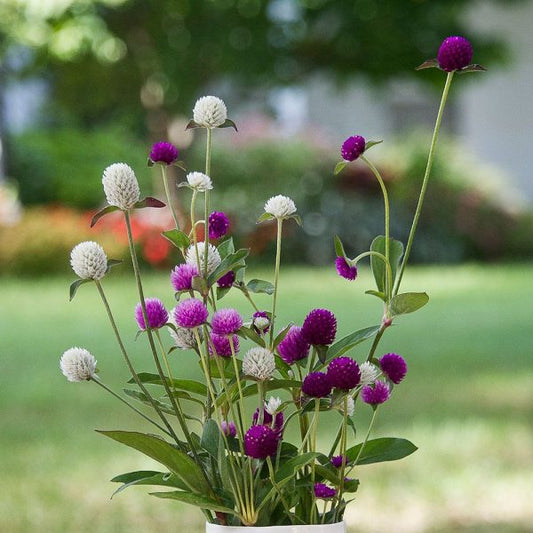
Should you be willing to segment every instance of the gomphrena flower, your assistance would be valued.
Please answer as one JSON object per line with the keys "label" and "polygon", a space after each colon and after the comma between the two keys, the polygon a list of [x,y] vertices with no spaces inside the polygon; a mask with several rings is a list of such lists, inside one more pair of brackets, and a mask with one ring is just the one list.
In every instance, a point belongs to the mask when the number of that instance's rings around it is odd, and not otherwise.
{"label": "gomphrena flower", "polygon": [[395,353],[389,353],[384,355],[379,359],[380,367],[383,372],[393,383],[398,384],[402,381],[405,376],[407,372],[407,365],[403,357]]}
{"label": "gomphrena flower", "polygon": [[110,205],[115,206],[125,211],[133,208],[140,198],[140,191],[137,179],[132,168],[124,163],[116,163],[107,167],[103,173],[102,182],[107,201]]}
{"label": "gomphrena flower", "polygon": [[355,409],[355,403],[353,397],[349,395],[346,395],[342,400],[335,404],[334,408],[338,410],[341,414],[344,414],[344,400],[346,400],[346,413],[349,417],[353,416]]}
{"label": "gomphrena flower", "polygon": [[174,318],[177,325],[186,328],[194,328],[204,324],[207,320],[209,314],[207,308],[201,300],[194,298],[190,298],[179,303],[174,309]]}
{"label": "gomphrena flower", "polygon": [[209,238],[212,239],[217,239],[227,234],[229,227],[230,223],[226,213],[214,211],[209,216],[208,220]]}
{"label": "gomphrena flower", "polygon": [[270,320],[266,311],[255,311],[252,317],[252,323],[255,330],[258,334],[263,335],[269,332]]}
{"label": "gomphrena flower", "polygon": [[280,407],[282,402],[280,398],[278,397],[273,397],[271,396],[268,401],[267,403],[265,400],[265,410],[268,414],[272,415],[276,414]]}
{"label": "gomphrena flower", "polygon": [[60,360],[60,368],[64,376],[71,382],[79,382],[89,380],[95,376],[96,372],[96,366],[97,362],[93,355],[86,349],[78,347],[72,347],[64,352]]}
{"label": "gomphrena flower", "polygon": [[212,181],[211,181],[210,177],[203,173],[199,172],[189,172],[186,177],[188,183],[190,187],[200,192],[204,192],[207,190],[213,189]]}
{"label": "gomphrena flower", "polygon": [[355,387],[359,384],[361,376],[359,366],[356,361],[348,357],[337,357],[330,362],[328,366],[327,373],[328,378],[332,386],[342,390],[347,391]]}
{"label": "gomphrena flower", "polygon": [[170,279],[171,279],[171,283],[175,291],[184,291],[192,289],[192,278],[199,275],[197,266],[193,264],[184,263],[176,266],[171,272]]}
{"label": "gomphrena flower", "polygon": [[[147,298],[145,301],[146,314],[148,319],[148,326],[153,329],[163,327],[168,322],[169,316],[162,301],[156,298]],[[141,303],[138,303],[135,309],[135,317],[138,325],[141,330],[145,330],[146,327]]]}
{"label": "gomphrena flower", "polygon": [[[205,242],[202,241],[197,243],[198,257],[197,256],[195,246],[191,244],[186,253],[186,264],[195,265],[200,272],[204,273],[204,266]],[[221,261],[221,258],[219,253],[215,246],[209,244],[207,250],[207,271],[209,275],[217,268]],[[198,265],[198,259],[199,257],[199,264]]]}
{"label": "gomphrena flower", "polygon": [[371,405],[375,406],[383,403],[389,399],[390,395],[390,389],[388,385],[382,381],[378,380],[372,385],[368,385],[364,386],[361,392],[361,397],[364,402]]}
{"label": "gomphrena flower", "polygon": [[346,161],[354,161],[364,153],[365,149],[366,142],[363,136],[356,135],[347,138],[342,145],[341,150],[341,154],[342,158]]}
{"label": "gomphrena flower", "polygon": [[321,372],[312,372],[307,375],[304,380],[302,384],[302,390],[306,395],[317,398],[327,397],[331,393],[332,387],[327,374]]}
{"label": "gomphrena flower", "polygon": [[237,432],[235,423],[231,421],[229,422],[228,422],[224,420],[222,421],[221,422],[221,429],[224,434],[228,437],[234,438],[235,437]]}
{"label": "gomphrena flower", "polygon": [[259,419],[259,409],[256,409],[253,416],[253,425],[257,425],[260,424],[268,426],[272,428],[278,440],[282,440],[283,430],[284,416],[283,412],[278,412],[274,414],[268,412],[267,407],[263,408],[263,417],[261,421]]}
{"label": "gomphrena flower", "polygon": [[323,483],[315,483],[314,488],[314,494],[317,499],[330,499],[335,497],[337,493],[336,489],[329,487]]}
{"label": "gomphrena flower", "polygon": [[[211,332],[210,334],[211,342],[209,345],[209,353],[213,356],[213,346],[217,356],[224,357],[232,357],[232,352],[230,340],[230,337],[226,335],[218,335]],[[236,354],[240,348],[239,343],[239,339],[237,335],[233,335],[231,338],[233,343],[233,349]]]}
{"label": "gomphrena flower", "polygon": [[437,56],[437,60],[441,69],[448,72],[461,69],[469,65],[471,62],[473,54],[473,50],[470,43],[466,38],[459,36],[449,36],[441,44]]}
{"label": "gomphrena flower", "polygon": [[345,258],[341,256],[336,258],[335,264],[338,274],[342,277],[351,281],[355,280],[357,276],[358,272],[356,266],[350,266],[347,262]]}
{"label": "gomphrena flower", "polygon": [[217,281],[217,285],[222,288],[231,288],[236,278],[236,273],[232,270],[230,270],[220,278]]}
{"label": "gomphrena flower", "polygon": [[330,461],[331,464],[336,468],[341,468],[344,462],[345,467],[348,463],[349,462],[347,457],[342,455],[337,455],[339,456],[333,456]]}
{"label": "gomphrena flower", "polygon": [[294,214],[297,210],[294,201],[290,198],[282,195],[278,195],[270,198],[265,204],[264,209],[266,213],[268,213],[277,218],[282,219],[286,218]]}
{"label": "gomphrena flower", "polygon": [[368,361],[366,361],[360,365],[361,378],[360,383],[362,385],[368,385],[374,383],[378,377],[380,373],[379,367]]}
{"label": "gomphrena flower", "polygon": [[80,279],[89,279],[100,280],[107,273],[107,257],[103,249],[98,243],[91,241],[85,241],[76,245],[71,251],[70,262],[73,270]]}
{"label": "gomphrena flower", "polygon": [[[197,342],[196,337],[192,329],[185,328],[180,326],[175,323],[174,314],[176,309],[173,309],[171,313],[172,317],[168,321],[174,325],[176,329],[169,328],[170,335],[174,341],[175,345],[182,350],[193,349],[197,347]],[[201,330],[198,331],[201,340],[204,337]]]}
{"label": "gomphrena flower", "polygon": [[216,128],[224,124],[227,118],[227,109],[225,103],[220,98],[213,96],[204,96],[197,100],[193,109],[193,120],[198,125],[207,128]]}
{"label": "gomphrena flower", "polygon": [[275,454],[277,450],[279,442],[279,437],[273,429],[266,425],[253,425],[246,433],[244,440],[244,447],[246,455],[253,458],[260,459],[264,459]]}
{"label": "gomphrena flower", "polygon": [[232,308],[223,308],[225,309],[220,309],[215,312],[212,317],[211,324],[213,333],[220,335],[228,335],[236,333],[243,325],[243,320],[238,311]]}
{"label": "gomphrena flower", "polygon": [[275,370],[275,361],[273,353],[266,349],[261,347],[254,347],[247,351],[243,359],[242,368],[244,374],[260,381],[265,381],[271,378]]}
{"label": "gomphrena flower", "polygon": [[329,345],[334,341],[337,328],[337,321],[335,316],[331,311],[324,309],[313,309],[307,316],[304,321],[302,328],[302,335],[306,341],[313,345]]}
{"label": "gomphrena flower", "polygon": [[304,338],[302,334],[302,328],[297,326],[292,326],[284,338],[279,344],[277,348],[282,360],[289,364],[293,364],[295,361],[303,359],[307,357],[309,353],[310,345]]}
{"label": "gomphrena flower", "polygon": [[178,150],[175,146],[168,142],[158,142],[153,145],[149,155],[150,160],[155,163],[165,163],[166,165],[170,165],[176,161],[178,157]]}

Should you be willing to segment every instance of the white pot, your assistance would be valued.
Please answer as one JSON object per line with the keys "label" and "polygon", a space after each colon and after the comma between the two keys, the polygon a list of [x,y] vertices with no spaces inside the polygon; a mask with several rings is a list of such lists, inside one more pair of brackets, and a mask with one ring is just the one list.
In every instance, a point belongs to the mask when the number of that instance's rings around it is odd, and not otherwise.
{"label": "white pot", "polygon": [[294,525],[272,526],[259,527],[229,526],[224,526],[210,523],[206,523],[206,533],[346,533],[345,521],[333,524],[315,525]]}

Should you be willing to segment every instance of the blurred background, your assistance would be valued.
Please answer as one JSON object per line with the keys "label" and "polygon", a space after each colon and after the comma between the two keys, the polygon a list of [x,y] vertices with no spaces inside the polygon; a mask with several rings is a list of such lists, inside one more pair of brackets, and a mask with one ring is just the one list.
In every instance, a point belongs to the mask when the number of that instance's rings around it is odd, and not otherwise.
{"label": "blurred background", "polygon": [[[2,492],[0,530],[9,532],[44,531],[201,531],[201,513],[172,503],[156,501],[137,488],[109,500],[113,487],[107,480],[120,472],[154,466],[92,433],[91,427],[135,429],[140,424],[89,384],[68,385],[57,369],[59,355],[71,345],[87,346],[97,357],[105,381],[119,391],[127,378],[96,295],[85,285],[73,303],[68,303],[70,249],[81,240],[98,240],[112,258],[127,258],[127,240],[120,217],[107,216],[92,230],[87,223],[103,203],[101,171],[112,162],[125,161],[135,169],[144,194],[162,197],[160,175],[145,164],[151,143],[161,140],[173,141],[190,171],[204,169],[204,130],[184,131],[196,99],[208,93],[223,98],[239,130],[215,130],[213,155],[214,207],[229,214],[235,241],[251,249],[250,274],[272,279],[274,228],[254,224],[267,198],[278,193],[293,197],[303,218],[303,228],[288,227],[284,238],[282,287],[283,320],[301,321],[311,307],[329,307],[339,316],[339,335],[380,320],[380,306],[363,293],[372,285],[366,268],[353,286],[335,276],[332,234],[340,234],[351,257],[368,248],[373,237],[382,232],[383,210],[379,187],[365,166],[353,163],[335,178],[332,173],[343,140],[353,133],[384,142],[369,153],[383,174],[391,195],[393,236],[406,242],[445,75],[437,70],[414,71],[414,67],[436,55],[441,40],[448,35],[465,35],[474,44],[474,60],[489,71],[455,77],[427,198],[405,287],[429,292],[432,302],[417,315],[400,321],[382,347],[405,355],[411,372],[376,428],[376,434],[410,437],[421,449],[403,462],[360,472],[361,489],[346,518],[353,532],[533,531],[533,513],[528,496],[533,485],[533,396],[531,279],[533,274],[533,183],[528,155],[533,137],[532,56],[533,1],[519,0],[0,0],[0,282],[3,319],[0,323]],[[173,306],[168,274],[179,258],[160,232],[172,225],[167,210],[142,210],[133,222],[149,290]],[[134,288],[126,262],[106,279],[115,311],[140,365],[149,363],[141,343],[134,343]],[[189,198],[174,188],[174,200],[185,225]],[[174,362],[188,376],[198,372],[193,359],[181,366],[178,354]],[[230,293],[227,305],[247,305]],[[177,169],[171,179],[182,182],[185,173]],[[352,356],[364,358],[364,347]]]}

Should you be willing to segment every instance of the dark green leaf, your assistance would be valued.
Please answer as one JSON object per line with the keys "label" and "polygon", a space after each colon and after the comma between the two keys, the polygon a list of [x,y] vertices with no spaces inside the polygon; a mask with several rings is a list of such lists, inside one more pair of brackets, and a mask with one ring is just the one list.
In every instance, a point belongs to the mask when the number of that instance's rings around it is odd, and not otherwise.
{"label": "dark green leaf", "polygon": [[205,424],[203,430],[201,441],[201,447],[207,451],[215,460],[218,456],[218,449],[220,437],[220,430],[217,423],[212,419],[208,419]]}
{"label": "dark green leaf", "polygon": [[320,454],[315,452],[308,452],[297,456],[289,460],[282,465],[280,467],[275,474],[275,481],[278,483],[282,483],[287,480],[295,477],[296,472],[305,466],[306,466],[315,460]]}
{"label": "dark green leaf", "polygon": [[219,503],[215,500],[202,495],[184,491],[174,491],[170,492],[160,492],[150,493],[150,495],[160,498],[177,500],[187,504],[194,505],[203,509],[208,509],[213,511],[231,514],[236,514],[234,510]]}
{"label": "dark green leaf", "polygon": [[114,477],[111,481],[113,482],[122,483],[124,484],[114,491],[112,497],[126,489],[132,486],[141,485],[167,486],[187,490],[187,486],[174,474],[157,472],[158,471],[134,471]]}
{"label": "dark green leaf", "polygon": [[153,160],[149,157],[147,159],[147,166],[149,167],[153,167],[155,164]]}
{"label": "dark green leaf", "polygon": [[[378,438],[367,442],[359,458],[357,464],[361,465],[382,462],[398,460],[403,458],[411,454],[418,449],[416,446],[406,439],[394,438]],[[354,462],[358,455],[362,444],[359,444],[347,450],[347,456],[350,462]]]}
{"label": "dark green leaf", "polygon": [[437,59],[429,59],[422,63],[422,64],[415,68],[415,70],[419,70],[431,68],[440,68],[439,64]]}
{"label": "dark green leaf", "polygon": [[330,346],[327,353],[327,361],[328,361],[343,354],[358,344],[376,335],[380,328],[380,326],[371,326],[357,331],[346,336]]}
{"label": "dark green leaf", "polygon": [[235,129],[235,131],[238,131],[236,124],[231,120],[230,119],[226,119],[224,123],[221,125],[217,127],[220,128],[227,128],[231,127]]}
{"label": "dark green leaf", "polygon": [[227,295],[227,294],[231,289],[231,287],[221,287],[217,286],[216,291],[216,297],[217,301],[222,299],[223,297]]}
{"label": "dark green leaf", "polygon": [[101,218],[107,214],[121,209],[117,206],[113,206],[109,205],[111,206],[107,206],[96,213],[91,220],[90,227],[93,227],[98,221]]}
{"label": "dark green leaf", "polygon": [[412,293],[407,293],[399,294],[392,298],[390,305],[390,311],[392,317],[416,311],[428,303],[429,297],[425,292],[419,293],[410,292]]}
{"label": "dark green leaf", "polygon": [[187,248],[190,244],[190,240],[188,236],[183,232],[177,229],[173,229],[168,231],[162,232],[161,235],[172,243],[173,245],[179,249]]}
{"label": "dark green leaf", "polygon": [[334,175],[337,175],[347,166],[348,162],[343,160],[343,161],[338,162],[335,166],[334,171]]}
{"label": "dark green leaf", "polygon": [[250,328],[243,326],[237,332],[240,336],[244,338],[248,338],[258,345],[264,347],[265,347],[265,342],[263,338],[259,335],[256,332],[253,328]]}
{"label": "dark green leaf", "polygon": [[[166,378],[167,382],[174,388],[201,395],[206,396],[208,391],[206,385],[200,382],[194,380],[176,379],[171,380]],[[139,373],[138,375],[139,379],[142,383],[158,385],[164,385],[159,375],[154,373]],[[135,383],[132,377],[127,383]]]}
{"label": "dark green leaf", "polygon": [[161,208],[165,207],[166,204],[165,204],[161,201],[155,198],[151,197],[146,197],[135,204],[133,207],[137,209],[149,207],[154,208]]}
{"label": "dark green leaf", "polygon": [[273,345],[274,350],[278,345],[279,345],[286,336],[290,330],[290,328],[294,325],[291,321],[286,327],[281,330],[275,338]]}
{"label": "dark green leaf", "polygon": [[251,279],[247,284],[247,288],[250,292],[255,293],[264,293],[270,295],[274,294],[274,285],[268,281],[256,279]]}
{"label": "dark green leaf", "polygon": [[318,358],[321,363],[325,363],[327,356],[328,350],[328,346],[324,345],[315,345],[314,347],[316,351]]}
{"label": "dark green leaf", "polygon": [[160,410],[168,414],[175,415],[176,413],[171,405],[162,402],[156,399],[153,399],[153,403],[144,393],[136,390],[127,389],[123,389],[124,393],[128,396],[137,400],[148,406],[152,407],[154,402],[158,406]]}
{"label": "dark green leaf", "polygon": [[234,245],[233,238],[230,238],[225,240],[218,245],[217,250],[218,251],[221,258],[222,259],[223,259],[230,254],[234,253],[235,249]]}
{"label": "dark green leaf", "polygon": [[92,279],[78,279],[71,283],[69,291],[69,301],[72,301],[79,287],[84,284],[93,281]]}
{"label": "dark green leaf", "polygon": [[337,234],[334,238],[335,250],[336,254],[338,257],[342,257],[346,259],[346,257],[347,257],[345,252],[344,247],[340,238]]}
{"label": "dark green leaf", "polygon": [[208,280],[208,285],[211,286],[221,277],[229,271],[234,269],[239,266],[244,266],[244,259],[249,255],[250,249],[240,249],[235,252],[230,254],[224,258],[215,270],[209,275]]}
{"label": "dark green leaf", "polygon": [[[377,285],[378,291],[385,294],[386,272],[386,267],[384,261],[380,258],[375,256],[371,256],[370,261],[372,271]],[[392,276],[392,283],[394,283],[397,269],[403,253],[403,245],[401,242],[391,238],[389,241],[389,262],[391,266]],[[377,236],[372,242],[370,249],[385,256],[385,236]]]}

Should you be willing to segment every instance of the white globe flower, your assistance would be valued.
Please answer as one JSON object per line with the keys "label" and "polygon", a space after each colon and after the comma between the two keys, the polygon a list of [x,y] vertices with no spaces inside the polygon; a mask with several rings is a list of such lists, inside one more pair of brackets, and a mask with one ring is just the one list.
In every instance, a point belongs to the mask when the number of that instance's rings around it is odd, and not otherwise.
{"label": "white globe flower", "polygon": [[[198,254],[198,258],[197,256],[194,244],[189,247],[186,253],[186,264],[195,265],[200,273],[204,272],[204,256],[206,249],[205,242],[198,242],[197,244]],[[207,250],[207,270],[208,276],[217,268],[221,262],[221,258],[219,253],[215,246],[209,243]],[[199,264],[197,263],[199,258]]]}
{"label": "white globe flower", "polygon": [[[347,407],[346,412],[349,417],[353,416],[355,408],[355,404],[354,400],[351,396],[347,396],[347,403],[346,401]],[[341,412],[344,412],[344,402],[342,402],[341,405]]]}
{"label": "white globe flower", "polygon": [[225,103],[220,98],[213,96],[204,96],[197,100],[193,110],[193,119],[196,124],[208,128],[215,128],[224,124],[227,118],[227,109]]}
{"label": "white globe flower", "polygon": [[[174,318],[171,318],[168,321],[176,327],[176,331],[169,327],[169,332],[177,347],[182,350],[193,349],[197,347],[197,344],[194,330],[191,328],[184,328],[176,324]],[[201,340],[202,340],[203,336],[202,330],[198,328],[198,332]],[[171,317],[175,316],[174,315],[174,310],[170,314]]]}
{"label": "white globe flower", "polygon": [[88,350],[77,347],[73,347],[64,352],[60,360],[60,368],[64,376],[71,382],[79,382],[89,380],[95,376],[96,372],[96,366],[97,362],[93,355]]}
{"label": "white globe flower", "polygon": [[269,326],[270,322],[268,318],[266,317],[258,316],[253,319],[253,324],[259,331],[263,331],[264,330]]}
{"label": "white globe flower", "polygon": [[277,218],[283,219],[288,217],[294,214],[297,210],[293,200],[290,198],[282,195],[278,195],[270,198],[265,204],[264,208],[265,212],[270,214]]}
{"label": "white globe flower", "polygon": [[360,385],[369,385],[375,382],[378,377],[381,373],[379,368],[375,365],[367,361],[360,365],[360,375],[361,373]]}
{"label": "white globe flower", "polygon": [[75,246],[71,252],[70,263],[73,270],[80,279],[89,279],[100,280],[106,274],[107,268],[107,257],[103,249],[98,243],[91,241],[84,241]]}
{"label": "white globe flower", "polygon": [[282,402],[280,398],[278,397],[270,397],[268,401],[269,402],[265,402],[265,409],[270,415],[274,416],[277,412]]}
{"label": "white globe flower", "polygon": [[199,192],[204,192],[208,190],[213,189],[212,181],[211,181],[210,177],[203,173],[199,172],[189,172],[186,177],[188,183],[191,187]]}
{"label": "white globe flower", "polygon": [[125,211],[130,209],[140,200],[140,191],[138,181],[132,168],[124,163],[116,163],[107,167],[104,171],[102,179],[103,186],[107,201],[111,205],[118,207]]}
{"label": "white globe flower", "polygon": [[247,351],[243,359],[242,368],[245,375],[255,378],[258,380],[263,381],[270,379],[272,377],[275,370],[275,361],[273,353],[266,349],[261,347],[254,347]]}

